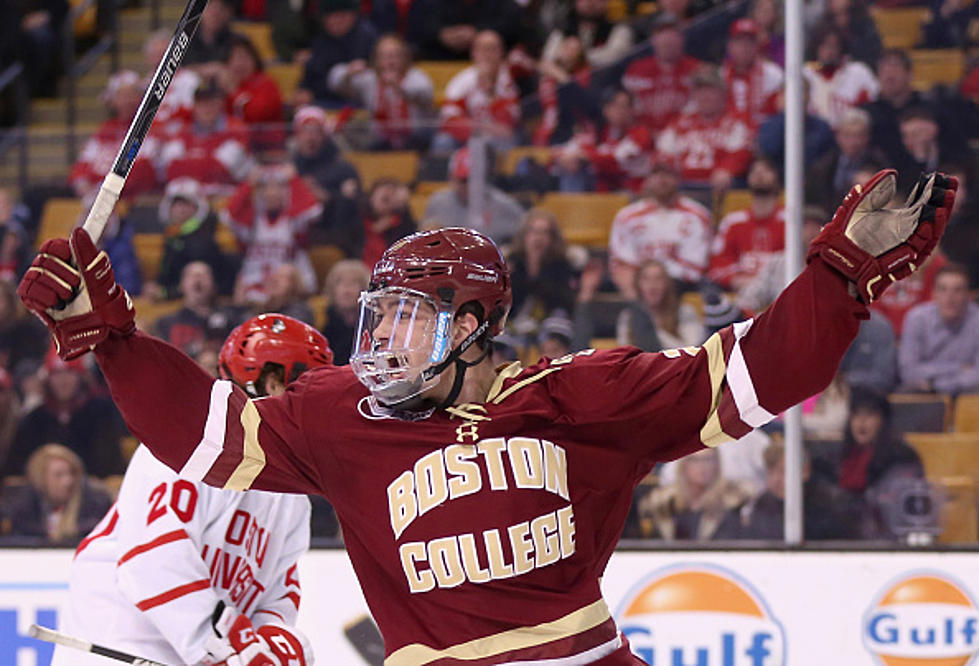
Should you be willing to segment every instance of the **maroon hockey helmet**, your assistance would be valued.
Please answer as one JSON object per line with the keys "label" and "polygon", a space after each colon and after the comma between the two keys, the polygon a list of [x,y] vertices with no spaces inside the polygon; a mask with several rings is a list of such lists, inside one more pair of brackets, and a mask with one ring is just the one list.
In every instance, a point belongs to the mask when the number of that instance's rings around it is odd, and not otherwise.
{"label": "maroon hockey helmet", "polygon": [[509,270],[499,249],[491,239],[480,232],[468,228],[451,227],[416,233],[399,240],[386,250],[374,268],[369,290],[391,287],[400,287],[427,294],[442,306],[456,313],[467,302],[477,302],[482,306],[484,320],[492,320],[488,330],[490,336],[500,335],[512,303],[512,294]]}
{"label": "maroon hockey helmet", "polygon": [[268,313],[252,317],[232,331],[222,347],[219,357],[219,374],[222,379],[229,379],[244,387],[251,396],[259,396],[258,383],[268,364],[280,365],[284,370],[284,380],[287,384],[295,380],[303,372],[313,367],[332,365],[333,353],[326,338],[317,330],[303,322],[288,316],[276,313]]}
{"label": "maroon hockey helmet", "polygon": [[[457,395],[466,370],[471,364],[460,357],[473,343],[482,346],[485,356],[490,348],[483,341],[502,332],[512,301],[510,276],[504,259],[494,242],[479,232],[464,228],[446,228],[413,234],[393,244],[375,265],[369,289],[360,295],[361,313],[350,361],[354,373],[376,398],[387,404],[404,404],[437,383],[439,375],[453,363],[457,369],[454,387],[449,395],[449,403]],[[481,305],[480,325],[453,348],[452,323],[461,308],[470,303]]]}

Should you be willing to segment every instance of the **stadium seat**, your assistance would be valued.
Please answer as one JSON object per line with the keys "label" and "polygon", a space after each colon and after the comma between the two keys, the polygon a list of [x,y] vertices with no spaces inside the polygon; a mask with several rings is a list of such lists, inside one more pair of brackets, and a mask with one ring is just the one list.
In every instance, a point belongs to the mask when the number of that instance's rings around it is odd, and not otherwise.
{"label": "stadium seat", "polygon": [[422,194],[429,196],[438,191],[449,187],[450,183],[449,181],[419,181],[414,188],[414,194]]}
{"label": "stadium seat", "polygon": [[367,152],[352,151],[344,154],[344,158],[350,162],[356,169],[361,177],[363,188],[367,191],[379,177],[393,177],[406,184],[412,184],[417,178],[419,162],[419,155],[413,151]]}
{"label": "stadium seat", "polygon": [[270,62],[276,60],[277,56],[272,39],[272,27],[270,23],[266,22],[235,21],[232,27],[233,32],[244,36],[248,38],[256,48],[260,57],[263,62]]}
{"label": "stadium seat", "polygon": [[903,434],[905,438],[918,454],[924,466],[927,479],[938,482],[942,477],[968,475],[979,488],[979,433],[908,433]]}
{"label": "stadium seat", "polygon": [[178,299],[173,300],[156,302],[144,297],[132,297],[136,314],[137,323],[140,328],[144,330],[152,330],[159,318],[174,313],[182,307],[182,301]]}
{"label": "stadium seat", "polygon": [[315,272],[318,286],[322,287],[324,283],[326,275],[335,263],[343,258],[343,252],[337,247],[333,245],[316,245],[308,248],[307,251]]}
{"label": "stadium seat", "polygon": [[[101,479],[101,483],[105,490],[110,493],[114,501],[118,496],[120,487],[123,480],[123,475],[112,475]],[[125,439],[137,439],[128,437]],[[131,459],[131,455],[126,457]]]}
{"label": "stadium seat", "polygon": [[949,396],[944,394],[924,393],[895,393],[888,396],[892,414],[892,428],[896,433],[917,432],[944,432],[947,428],[949,417],[951,413],[951,400]]}
{"label": "stadium seat", "polygon": [[151,281],[156,279],[163,256],[165,239],[163,234],[157,233],[139,233],[133,235],[133,248],[140,265],[141,274],[144,281]]}
{"label": "stadium seat", "polygon": [[957,85],[962,77],[964,70],[964,55],[962,51],[957,49],[937,49],[933,50],[917,49],[909,52],[912,62],[912,86],[919,90],[929,90],[937,84]]}
{"label": "stadium seat", "polygon": [[414,64],[430,77],[433,84],[435,104],[440,106],[444,99],[444,91],[447,84],[453,77],[471,64],[469,61],[419,61]]}
{"label": "stadium seat", "polygon": [[624,0],[608,0],[606,15],[608,21],[615,23],[626,19],[628,15],[628,3]]}
{"label": "stadium seat", "polygon": [[284,100],[289,100],[295,92],[298,87],[303,75],[303,69],[301,65],[294,63],[280,63],[266,66],[265,71],[277,84]]}
{"label": "stadium seat", "polygon": [[544,195],[537,206],[552,213],[556,216],[567,242],[598,248],[607,247],[613,220],[617,212],[629,203],[629,195],[612,193],[549,193]]}
{"label": "stadium seat", "polygon": [[751,195],[749,190],[743,189],[734,189],[726,192],[725,194],[717,216],[718,221],[725,216],[732,212],[748,208],[751,203]]}
{"label": "stadium seat", "polygon": [[314,318],[313,324],[317,330],[322,330],[326,323],[326,310],[329,300],[325,294],[317,294],[306,298],[307,304],[313,312]]}
{"label": "stadium seat", "polygon": [[954,414],[952,428],[955,433],[975,433],[979,434],[979,394],[963,394],[958,396],[955,402]]}
{"label": "stadium seat", "polygon": [[36,242],[38,248],[44,241],[54,238],[67,237],[76,224],[82,210],[81,201],[75,198],[52,198],[46,202],[43,210]]}
{"label": "stadium seat", "polygon": [[589,346],[594,349],[599,350],[613,349],[619,346],[617,339],[613,337],[606,338],[602,337],[603,338],[592,338],[589,343]]}
{"label": "stadium seat", "polygon": [[548,146],[522,146],[509,149],[506,153],[501,156],[500,170],[504,175],[513,176],[520,161],[526,158],[532,158],[540,164],[545,165],[549,162],[552,152],[552,148]]}
{"label": "stadium seat", "polygon": [[976,487],[973,479],[967,476],[947,476],[934,480],[945,490],[945,498],[940,513],[940,525],[942,530],[939,536],[939,541],[943,543],[974,543],[979,536],[977,508],[976,503]]}
{"label": "stadium seat", "polygon": [[910,49],[919,43],[921,36],[921,29],[924,22],[930,17],[931,11],[926,7],[899,7],[895,8],[874,8],[870,10],[876,25],[884,47],[891,48]]}
{"label": "stadium seat", "polygon": [[416,222],[420,222],[423,220],[428,201],[430,195],[425,193],[420,193],[416,192],[411,195],[409,202],[409,208],[413,217]]}
{"label": "stadium seat", "polygon": [[215,239],[220,249],[225,252],[230,253],[240,253],[241,249],[236,238],[230,228],[225,223],[220,223],[216,226],[215,235]]}

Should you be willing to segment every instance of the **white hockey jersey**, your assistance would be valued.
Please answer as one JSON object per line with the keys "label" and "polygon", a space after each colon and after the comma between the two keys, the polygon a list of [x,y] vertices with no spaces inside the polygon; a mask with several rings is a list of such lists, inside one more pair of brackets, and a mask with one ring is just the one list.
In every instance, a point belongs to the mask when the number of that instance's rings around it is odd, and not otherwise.
{"label": "white hockey jersey", "polygon": [[[155,458],[146,447],[140,445],[129,464],[115,505],[78,547],[70,571],[70,602],[59,626],[64,633],[165,664],[197,664],[205,657],[207,639],[212,635],[211,616],[219,600],[237,608],[257,625],[277,621],[294,626],[301,596],[296,561],[309,547],[310,504],[306,496],[253,491],[222,490],[183,479]],[[109,664],[106,659],[57,646],[52,665]]]}
{"label": "white hockey jersey", "polygon": [[689,198],[680,196],[670,206],[664,206],[651,199],[641,199],[621,209],[614,218],[610,235],[609,250],[612,258],[632,266],[638,266],[647,260],[657,260],[663,263],[672,278],[696,283],[707,271],[711,236],[711,224],[710,215],[706,208]]}

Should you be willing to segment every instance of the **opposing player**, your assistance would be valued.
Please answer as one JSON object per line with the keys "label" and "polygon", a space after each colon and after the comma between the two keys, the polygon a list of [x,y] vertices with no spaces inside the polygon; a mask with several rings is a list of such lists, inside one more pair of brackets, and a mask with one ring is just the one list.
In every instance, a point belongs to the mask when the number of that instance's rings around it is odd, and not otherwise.
{"label": "opposing player", "polygon": [[[140,445],[126,471],[116,504],[77,549],[70,573],[70,600],[61,628],[65,633],[166,664],[226,664],[230,666],[294,666],[313,663],[305,638],[294,628],[300,597],[296,561],[309,547],[310,506],[306,496],[264,492],[244,493],[222,490],[182,478]],[[305,370],[333,363],[328,341],[314,328],[284,315],[266,314],[252,318],[234,330],[224,344],[218,360],[222,386],[235,386],[252,398],[278,395]],[[105,659],[58,646],[54,664],[107,663]],[[180,395],[182,386],[170,385],[170,392]],[[176,422],[183,417],[179,411],[167,417]],[[212,620],[219,620],[220,637],[212,627]],[[215,613],[219,603],[227,611]]]}
{"label": "opposing player", "polygon": [[131,428],[159,458],[182,474],[217,486],[324,494],[336,507],[351,560],[384,640],[388,665],[427,664],[636,664],[602,597],[599,581],[625,522],[634,486],[655,463],[737,438],[828,384],[868,307],[890,282],[908,276],[933,249],[947,221],[957,183],[939,174],[922,178],[904,209],[882,209],[896,188],[896,172],[889,170],[852,191],[810,249],[807,267],[763,315],[721,330],[701,346],[647,354],[633,348],[587,352],[496,372],[488,358],[490,338],[501,331],[511,302],[508,270],[496,246],[476,231],[452,228],[416,234],[395,243],[375,266],[370,290],[362,295],[361,320],[350,367],[327,368],[302,377],[281,396],[256,401],[228,382],[214,381],[176,349],[134,329],[132,308],[115,282],[108,262],[83,231],[45,245],[19,290],[25,301],[49,326],[66,357],[94,348],[115,399]]}

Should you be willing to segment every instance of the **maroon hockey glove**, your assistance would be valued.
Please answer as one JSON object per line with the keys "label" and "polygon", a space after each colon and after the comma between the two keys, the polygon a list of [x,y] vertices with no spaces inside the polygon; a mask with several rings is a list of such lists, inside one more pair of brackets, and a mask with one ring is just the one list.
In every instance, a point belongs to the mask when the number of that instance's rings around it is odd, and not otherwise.
{"label": "maroon hockey glove", "polygon": [[939,173],[922,175],[902,209],[884,209],[896,191],[896,170],[889,169],[878,172],[866,185],[856,185],[849,192],[830,223],[825,226],[808,249],[807,263],[818,257],[854,284],[858,299],[867,304],[877,299],[891,283],[904,278],[920,267],[936,246],[948,222],[958,184],[956,179]]}
{"label": "maroon hockey glove", "polygon": [[215,632],[221,637],[227,640],[235,654],[227,656],[221,664],[229,666],[309,666],[313,664],[312,650],[307,638],[298,629],[278,623],[271,623],[255,628],[247,616],[238,613],[231,607],[225,606],[214,623]]}
{"label": "maroon hockey glove", "polygon": [[133,305],[128,295],[115,281],[113,271],[106,253],[97,249],[87,232],[80,228],[75,228],[70,240],[56,239],[45,242],[18,287],[18,293],[25,305],[44,322],[54,337],[58,353],[64,360],[72,359],[92,349],[111,334],[130,335],[135,329]]}

